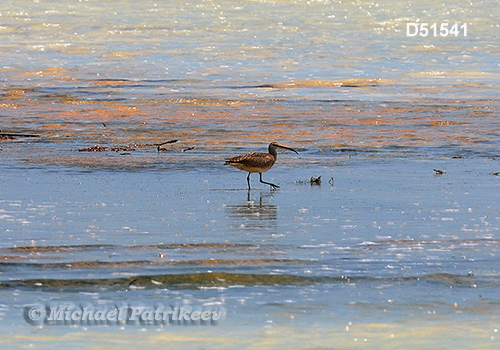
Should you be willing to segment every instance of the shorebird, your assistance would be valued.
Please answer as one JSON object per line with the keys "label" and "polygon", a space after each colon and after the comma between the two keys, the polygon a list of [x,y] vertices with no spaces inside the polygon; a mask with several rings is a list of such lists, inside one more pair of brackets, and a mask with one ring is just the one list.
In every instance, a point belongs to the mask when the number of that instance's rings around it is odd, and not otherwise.
{"label": "shorebird", "polygon": [[268,153],[259,153],[251,152],[247,154],[233,157],[226,160],[225,165],[231,165],[241,170],[248,172],[247,181],[249,190],[251,189],[250,182],[250,173],[259,173],[260,177],[260,182],[269,185],[273,188],[279,188],[279,186],[275,184],[263,181],[262,174],[270,169],[275,163],[277,159],[277,148],[280,148],[293,151],[297,154],[299,153],[291,148],[283,146],[275,142],[270,142],[268,149]]}

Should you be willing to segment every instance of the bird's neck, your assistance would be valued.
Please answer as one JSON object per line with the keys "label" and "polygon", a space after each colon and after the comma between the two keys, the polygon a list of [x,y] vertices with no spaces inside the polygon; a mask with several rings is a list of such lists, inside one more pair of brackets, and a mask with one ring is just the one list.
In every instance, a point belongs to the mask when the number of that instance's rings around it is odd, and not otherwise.
{"label": "bird's neck", "polygon": [[276,161],[277,157],[277,152],[276,148],[272,147],[269,147],[269,154],[271,154],[274,158]]}

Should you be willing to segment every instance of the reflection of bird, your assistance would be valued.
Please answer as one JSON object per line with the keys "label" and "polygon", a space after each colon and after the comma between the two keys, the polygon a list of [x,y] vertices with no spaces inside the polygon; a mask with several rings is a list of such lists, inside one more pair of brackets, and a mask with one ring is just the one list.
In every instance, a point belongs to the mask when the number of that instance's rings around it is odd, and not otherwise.
{"label": "reflection of bird", "polygon": [[247,154],[230,158],[225,163],[225,165],[231,165],[241,170],[246,171],[249,173],[247,177],[248,188],[251,189],[250,184],[250,173],[259,173],[261,183],[267,184],[274,188],[280,188],[277,185],[263,181],[262,178],[262,173],[267,171],[275,164],[277,157],[277,148],[280,148],[290,150],[298,154],[297,150],[280,145],[275,142],[269,144],[268,153],[259,153],[251,152]]}
{"label": "reflection of bird", "polygon": [[224,208],[226,214],[226,218],[230,228],[250,232],[254,232],[276,234],[277,232],[278,208],[275,204],[271,204],[273,196],[272,192],[264,193],[260,192],[260,198],[258,197],[253,200],[252,201],[250,189],[247,192],[246,200],[238,204],[232,204],[228,203]]}

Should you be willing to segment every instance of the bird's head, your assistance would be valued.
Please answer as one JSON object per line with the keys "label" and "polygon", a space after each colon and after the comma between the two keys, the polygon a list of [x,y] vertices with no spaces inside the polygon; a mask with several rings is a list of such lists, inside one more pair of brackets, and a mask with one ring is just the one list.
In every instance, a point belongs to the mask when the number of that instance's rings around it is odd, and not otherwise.
{"label": "bird's head", "polygon": [[297,154],[299,153],[295,150],[291,148],[281,145],[276,142],[271,142],[269,145],[269,153],[271,153],[271,154],[276,151],[277,147],[278,148],[289,150],[295,152]]}

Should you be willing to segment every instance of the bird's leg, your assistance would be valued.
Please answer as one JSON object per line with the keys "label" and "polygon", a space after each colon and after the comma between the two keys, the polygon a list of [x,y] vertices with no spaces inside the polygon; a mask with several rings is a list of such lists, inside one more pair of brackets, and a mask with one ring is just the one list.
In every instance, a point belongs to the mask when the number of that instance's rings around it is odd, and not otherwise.
{"label": "bird's leg", "polygon": [[268,182],[263,181],[262,177],[262,173],[258,173],[260,174],[260,182],[271,186],[274,190],[274,188],[279,188],[279,186]]}
{"label": "bird's leg", "polygon": [[247,180],[248,185],[248,189],[251,190],[250,181],[250,174],[252,173],[248,173]]}

